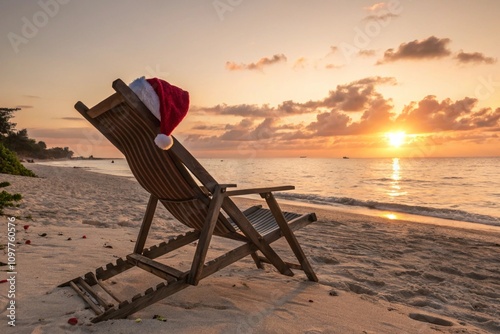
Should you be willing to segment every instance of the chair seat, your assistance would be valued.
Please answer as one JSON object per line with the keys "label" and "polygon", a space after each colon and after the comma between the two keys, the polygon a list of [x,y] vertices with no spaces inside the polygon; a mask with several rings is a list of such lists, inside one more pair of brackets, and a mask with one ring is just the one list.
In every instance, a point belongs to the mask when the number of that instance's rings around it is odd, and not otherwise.
{"label": "chair seat", "polygon": [[[254,207],[253,209],[247,210],[244,213],[247,218],[260,235],[264,236],[280,228],[279,227],[272,213],[269,209],[264,208],[260,208]],[[287,222],[291,221],[291,220],[299,217],[302,215],[288,212],[282,212]],[[228,219],[229,223],[233,226],[236,232],[241,232],[238,226],[229,218]]]}

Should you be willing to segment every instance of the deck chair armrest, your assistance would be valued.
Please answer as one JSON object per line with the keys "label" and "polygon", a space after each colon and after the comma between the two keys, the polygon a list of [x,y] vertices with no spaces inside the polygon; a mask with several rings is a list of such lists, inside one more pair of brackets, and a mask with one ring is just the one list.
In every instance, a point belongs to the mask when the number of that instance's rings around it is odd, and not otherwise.
{"label": "deck chair armrest", "polygon": [[235,184],[219,184],[219,187],[222,189],[233,187],[237,187],[237,185]]}
{"label": "deck chair armrest", "polygon": [[273,192],[277,191],[281,191],[292,190],[296,188],[293,186],[288,185],[286,186],[267,187],[265,188],[255,188],[236,190],[226,191],[225,195],[228,196],[237,196],[241,195],[258,194],[264,194]]}
{"label": "deck chair armrest", "polygon": [[[223,188],[223,192],[226,192],[225,188],[236,187],[238,186],[235,184],[219,184],[219,186],[222,190]],[[201,184],[200,188],[205,194],[210,195],[212,195],[211,194],[210,190],[206,187],[202,185]]]}

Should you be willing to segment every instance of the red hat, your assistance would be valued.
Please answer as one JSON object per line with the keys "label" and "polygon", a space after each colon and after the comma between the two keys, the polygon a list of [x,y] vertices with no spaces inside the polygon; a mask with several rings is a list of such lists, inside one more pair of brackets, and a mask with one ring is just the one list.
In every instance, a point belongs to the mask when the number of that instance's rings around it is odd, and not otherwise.
{"label": "red hat", "polygon": [[165,150],[169,149],[173,144],[173,140],[171,136],[172,131],[173,131],[186,115],[189,108],[189,93],[158,78],[154,78],[146,80],[153,88],[157,94],[160,102],[160,129],[161,133],[155,138],[155,143],[161,148]]}
{"label": "red hat", "polygon": [[130,87],[148,108],[160,121],[160,132],[154,140],[157,146],[167,151],[173,144],[171,133],[186,115],[189,108],[189,93],[158,78],[147,79],[141,77],[130,84]]}

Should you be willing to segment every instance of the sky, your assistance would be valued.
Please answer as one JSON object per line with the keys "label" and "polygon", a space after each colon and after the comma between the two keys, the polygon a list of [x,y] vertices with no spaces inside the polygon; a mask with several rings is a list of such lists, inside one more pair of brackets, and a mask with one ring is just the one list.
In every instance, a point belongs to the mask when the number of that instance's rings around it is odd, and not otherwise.
{"label": "sky", "polygon": [[500,4],[499,0],[391,0],[387,1],[349,0],[326,1],[318,0],[186,0],[180,1],[134,0],[1,0],[0,5],[0,107],[20,108],[13,119],[19,129],[26,128],[30,137],[46,143],[48,147],[69,147],[77,156],[120,157],[120,153],[83,119],[72,106],[81,99],[89,108],[113,93],[111,84],[117,77],[128,83],[139,77],[157,77],[190,92],[190,111],[173,133],[196,157],[295,157],[300,156],[334,158],[346,156],[363,158],[380,157],[437,157],[500,156],[500,52],[498,15]]}

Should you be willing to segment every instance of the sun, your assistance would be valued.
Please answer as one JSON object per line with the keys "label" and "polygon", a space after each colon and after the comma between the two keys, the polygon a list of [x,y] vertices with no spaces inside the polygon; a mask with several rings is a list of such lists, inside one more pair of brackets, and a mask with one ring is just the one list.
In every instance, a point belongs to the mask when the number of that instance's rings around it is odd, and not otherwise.
{"label": "sun", "polygon": [[386,137],[388,138],[389,144],[393,147],[397,148],[404,144],[406,139],[406,134],[404,131],[401,131],[397,132],[392,132],[386,133]]}

